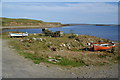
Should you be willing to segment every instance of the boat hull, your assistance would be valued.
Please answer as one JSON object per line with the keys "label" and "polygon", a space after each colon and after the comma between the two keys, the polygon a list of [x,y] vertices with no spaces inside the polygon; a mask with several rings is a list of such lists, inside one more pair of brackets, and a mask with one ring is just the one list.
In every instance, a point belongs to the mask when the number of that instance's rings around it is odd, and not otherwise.
{"label": "boat hull", "polygon": [[7,36],[12,37],[23,37],[28,36],[28,33],[9,33],[9,35]]}
{"label": "boat hull", "polygon": [[93,47],[94,51],[103,50],[108,50],[116,46],[105,47],[101,46],[95,46],[94,44],[94,49]]}
{"label": "boat hull", "polygon": [[94,51],[107,50],[111,49],[116,46],[115,45],[114,43],[89,43],[90,49],[94,50]]}

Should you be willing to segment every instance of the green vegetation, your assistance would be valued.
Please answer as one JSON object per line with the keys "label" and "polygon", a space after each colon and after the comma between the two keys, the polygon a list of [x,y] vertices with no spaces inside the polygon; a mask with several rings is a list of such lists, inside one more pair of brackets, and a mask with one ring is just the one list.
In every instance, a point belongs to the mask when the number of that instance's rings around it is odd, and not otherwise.
{"label": "green vegetation", "polygon": [[2,26],[40,26],[49,27],[54,26],[52,27],[57,26],[55,27],[60,26],[63,25],[61,23],[53,22],[44,22],[40,20],[27,19],[17,18],[19,19],[9,18],[0,18],[1,20],[0,21],[0,25],[2,22]]}
{"label": "green vegetation", "polygon": [[31,34],[27,37],[21,38],[8,38],[6,33],[3,34],[4,39],[8,39],[11,46],[17,50],[19,54],[31,60],[36,64],[43,62],[59,65],[64,66],[71,66],[75,67],[87,65],[102,65],[109,64],[113,63],[118,62],[119,59],[117,51],[116,50],[114,54],[107,51],[85,51],[84,48],[88,47],[86,43],[92,41],[96,42],[100,40],[107,41],[106,39],[103,39],[92,36],[84,35],[77,35],[73,38],[68,38],[72,35],[70,34],[64,34],[64,36],[62,37],[53,37],[45,36],[41,34]]}
{"label": "green vegetation", "polygon": [[118,60],[120,61],[120,56],[118,56],[117,59]]}
{"label": "green vegetation", "polygon": [[70,66],[77,67],[85,65],[84,61],[82,61],[82,60],[78,62],[71,60],[67,59],[63,59],[59,64],[65,66]]}
{"label": "green vegetation", "polygon": [[18,53],[21,55],[25,57],[26,58],[33,60],[33,61],[35,64],[39,64],[41,62],[45,61],[45,59],[37,56],[33,54],[21,52],[22,53]]}

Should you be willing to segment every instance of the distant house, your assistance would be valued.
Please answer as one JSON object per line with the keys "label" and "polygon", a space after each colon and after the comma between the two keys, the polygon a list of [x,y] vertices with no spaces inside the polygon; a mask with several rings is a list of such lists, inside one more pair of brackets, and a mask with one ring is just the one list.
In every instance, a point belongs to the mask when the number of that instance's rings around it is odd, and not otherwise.
{"label": "distant house", "polygon": [[44,28],[43,30],[42,28],[42,33],[46,35],[45,36],[58,37],[62,37],[64,33],[62,32],[64,31],[59,31],[53,32],[49,30],[47,29],[49,28]]}

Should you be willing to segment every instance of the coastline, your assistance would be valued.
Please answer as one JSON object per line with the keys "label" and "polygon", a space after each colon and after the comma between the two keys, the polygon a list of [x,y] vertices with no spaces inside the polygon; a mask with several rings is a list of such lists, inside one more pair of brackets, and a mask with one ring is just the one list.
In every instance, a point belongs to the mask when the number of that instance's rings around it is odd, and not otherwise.
{"label": "coastline", "polygon": [[70,26],[79,25],[86,25],[99,26],[120,26],[120,25],[108,24],[60,24],[62,25],[52,26],[35,26],[37,25],[33,26],[35,25],[31,26],[26,25],[28,26],[0,26],[0,29],[22,29],[35,28],[47,28],[60,27]]}
{"label": "coastline", "polygon": [[62,25],[60,26],[3,26],[5,27],[0,26],[0,29],[3,29],[1,30],[6,29],[23,29],[36,28],[42,28],[40,29],[44,28],[48,28],[59,27],[65,27]]}
{"label": "coastline", "polygon": [[[65,27],[68,27],[68,25],[62,25],[62,26],[7,26],[7,27],[2,28],[0,27],[1,30],[4,32],[5,31],[8,30],[8,31],[12,29],[16,29],[17,30],[17,29],[43,29],[43,28],[51,28],[54,29],[55,28],[55,29],[58,28],[58,30],[61,29],[64,27],[65,28]],[[98,36],[99,37],[101,38],[109,39],[109,38],[106,37]],[[110,40],[112,40],[112,41],[117,41],[118,42],[118,40],[117,39],[114,40],[114,39],[110,39]],[[71,25],[71,26],[69,26],[70,27],[74,28],[74,26]],[[101,29],[104,28],[104,26],[102,27],[102,26],[98,26],[101,27]],[[91,26],[88,26],[88,28],[91,28]],[[106,26],[106,28],[108,27],[109,28],[109,26]],[[94,27],[97,27],[97,26],[94,26]],[[81,27],[82,25],[80,25]],[[113,26],[114,28],[115,26]],[[95,35],[93,35],[94,37]],[[83,25],[84,28],[84,25]],[[79,26],[79,25],[78,25]],[[21,31],[21,30],[20,30]],[[29,31],[28,32],[29,32]],[[36,32],[37,33],[37,32]],[[77,34],[77,33],[76,34]],[[90,35],[90,34],[89,34]],[[92,36],[92,35],[91,35]],[[97,37],[97,36],[96,37]]]}

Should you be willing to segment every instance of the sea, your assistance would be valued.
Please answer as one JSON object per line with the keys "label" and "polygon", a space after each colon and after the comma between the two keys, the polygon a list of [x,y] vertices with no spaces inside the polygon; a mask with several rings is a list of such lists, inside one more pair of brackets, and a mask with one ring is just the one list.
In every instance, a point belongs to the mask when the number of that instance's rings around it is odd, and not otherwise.
{"label": "sea", "polygon": [[[63,31],[65,33],[72,33],[82,35],[89,35],[98,37],[108,39],[114,41],[119,41],[118,36],[119,36],[118,33],[118,27],[120,26],[102,26],[88,25],[70,25],[72,26],[57,27],[52,28],[48,28],[48,29],[54,31],[52,32],[59,31]],[[35,29],[31,28],[33,29],[7,29],[2,31],[5,32],[14,31],[27,32],[31,34],[34,33],[42,33],[42,29],[40,28],[33,28]]]}

